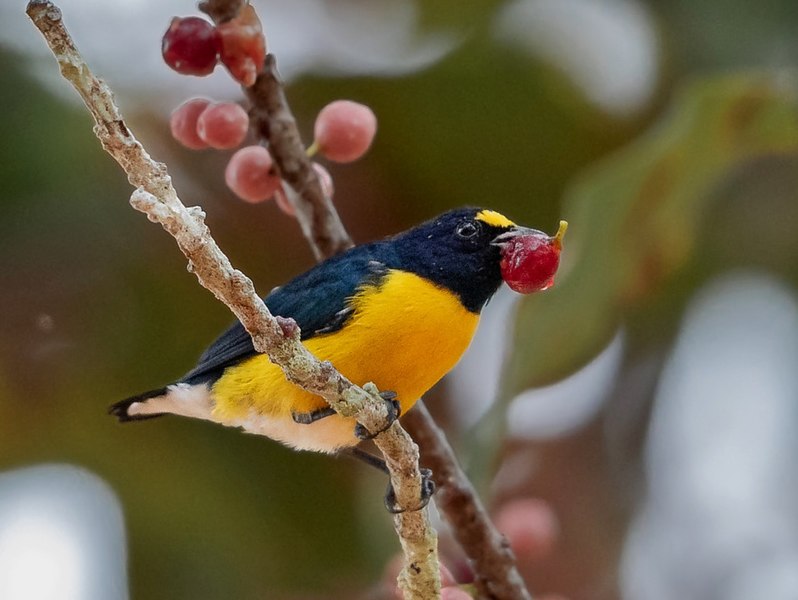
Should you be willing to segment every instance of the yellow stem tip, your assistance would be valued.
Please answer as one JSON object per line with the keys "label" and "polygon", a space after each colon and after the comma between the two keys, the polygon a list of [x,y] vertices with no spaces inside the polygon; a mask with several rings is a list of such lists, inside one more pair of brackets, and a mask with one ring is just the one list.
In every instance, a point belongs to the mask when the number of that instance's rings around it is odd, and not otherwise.
{"label": "yellow stem tip", "polygon": [[560,220],[558,229],[556,233],[553,237],[553,242],[558,248],[562,248],[562,241],[567,230],[568,226],[568,222],[564,220]]}

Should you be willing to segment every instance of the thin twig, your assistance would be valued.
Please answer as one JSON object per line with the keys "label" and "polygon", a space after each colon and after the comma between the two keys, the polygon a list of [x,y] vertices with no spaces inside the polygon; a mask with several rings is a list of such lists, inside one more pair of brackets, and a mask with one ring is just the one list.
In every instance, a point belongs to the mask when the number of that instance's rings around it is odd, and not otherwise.
{"label": "thin twig", "polygon": [[222,2],[211,0],[199,2],[198,8],[210,16],[216,24],[221,23],[233,19],[248,2],[248,0],[226,0]]}
{"label": "thin twig", "polygon": [[[374,385],[356,386],[336,371],[330,363],[318,361],[299,341],[299,329],[293,320],[274,318],[257,294],[250,279],[233,267],[212,238],[204,222],[204,213],[198,207],[186,208],[178,198],[165,165],[154,161],[129,130],[113,100],[111,89],[93,75],[77,50],[63,23],[60,9],[47,0],[32,0],[27,6],[27,14],[41,32],[58,61],[62,74],[78,92],[95,120],[94,132],[107,152],[122,166],[135,190],[131,197],[131,204],[173,235],[201,284],[228,306],[252,336],[255,348],[281,367],[289,380],[322,397],[342,415],[354,418],[371,431],[379,431],[386,424],[387,410]],[[418,450],[409,436],[396,421],[374,440],[385,456],[399,506],[410,510],[395,516],[395,526],[405,553],[406,565],[399,581],[407,597],[420,600],[439,597],[440,584],[437,557],[437,540],[426,510],[413,510],[421,495],[421,478],[418,466]]]}

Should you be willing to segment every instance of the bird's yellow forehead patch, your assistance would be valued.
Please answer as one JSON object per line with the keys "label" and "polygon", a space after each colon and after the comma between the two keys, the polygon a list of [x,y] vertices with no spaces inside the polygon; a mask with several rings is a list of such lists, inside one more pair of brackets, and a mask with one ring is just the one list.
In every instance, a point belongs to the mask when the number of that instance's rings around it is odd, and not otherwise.
{"label": "bird's yellow forehead patch", "polygon": [[503,215],[495,211],[489,210],[482,210],[476,215],[476,219],[485,223],[490,226],[505,228],[514,227],[516,224]]}

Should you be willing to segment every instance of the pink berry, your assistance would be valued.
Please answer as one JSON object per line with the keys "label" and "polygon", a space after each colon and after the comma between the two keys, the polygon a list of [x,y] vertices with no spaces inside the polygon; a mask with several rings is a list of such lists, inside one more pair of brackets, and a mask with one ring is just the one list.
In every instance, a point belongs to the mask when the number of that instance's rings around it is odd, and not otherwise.
{"label": "pink berry", "polygon": [[197,123],[197,133],[202,140],[212,147],[218,149],[230,149],[239,146],[243,141],[248,131],[249,123],[247,112],[238,104],[226,102],[209,105],[199,116]]}
{"label": "pink berry", "polygon": [[205,76],[211,74],[217,64],[220,48],[220,39],[216,28],[210,23],[198,17],[190,17],[182,18],[174,17],[162,40],[162,56],[167,65],[179,73],[187,75]]}
{"label": "pink berry", "polygon": [[248,146],[237,151],[231,158],[225,170],[225,181],[229,188],[241,199],[251,203],[258,203],[266,200],[273,196],[281,184],[281,180],[274,167],[272,158],[268,151],[263,146]]}
{"label": "pink berry", "polygon": [[285,214],[292,217],[295,216],[296,212],[294,207],[288,199],[282,186],[275,191],[274,198],[277,205]]}
{"label": "pink berry", "polygon": [[322,109],[316,119],[314,130],[315,141],[321,154],[330,160],[344,163],[359,159],[368,150],[376,133],[377,123],[376,117],[369,107],[352,101],[344,100],[338,100],[329,104]]}
{"label": "pink berry", "polygon": [[456,586],[457,582],[454,577],[450,570],[442,563],[440,563],[439,567],[442,586]]}
{"label": "pink berry", "polygon": [[266,49],[266,44],[260,21],[253,6],[248,4],[239,13],[237,17],[218,26],[221,43],[220,59],[234,78],[243,85],[248,87],[253,85],[258,74],[262,69],[265,61]]}
{"label": "pink berry", "polygon": [[200,116],[210,103],[210,101],[204,98],[193,98],[181,104],[171,113],[170,120],[170,128],[172,137],[184,146],[190,149],[197,150],[207,148],[208,144],[198,135],[197,127],[197,123]]}
{"label": "pink berry", "polygon": [[559,526],[556,516],[548,504],[542,500],[531,498],[522,498],[511,501],[502,507],[495,520],[496,526],[507,538],[511,547],[519,559],[533,560],[543,558],[550,553],[559,534]]}
{"label": "pink berry", "polygon": [[462,589],[458,587],[445,587],[441,589],[440,598],[442,600],[473,600],[473,597],[468,593]]}

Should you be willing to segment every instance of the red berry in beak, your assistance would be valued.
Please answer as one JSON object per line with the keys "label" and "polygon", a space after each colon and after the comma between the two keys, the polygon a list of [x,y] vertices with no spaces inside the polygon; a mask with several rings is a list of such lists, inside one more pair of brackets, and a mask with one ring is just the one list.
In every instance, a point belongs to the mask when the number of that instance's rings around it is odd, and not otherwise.
{"label": "red berry in beak", "polygon": [[563,236],[567,228],[567,221],[561,221],[557,234],[552,237],[538,231],[521,229],[502,236],[497,240],[501,247],[501,257],[500,267],[503,280],[515,291],[526,294],[547,289],[553,285],[553,280],[558,268]]}

